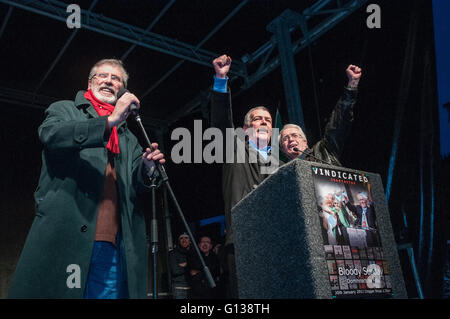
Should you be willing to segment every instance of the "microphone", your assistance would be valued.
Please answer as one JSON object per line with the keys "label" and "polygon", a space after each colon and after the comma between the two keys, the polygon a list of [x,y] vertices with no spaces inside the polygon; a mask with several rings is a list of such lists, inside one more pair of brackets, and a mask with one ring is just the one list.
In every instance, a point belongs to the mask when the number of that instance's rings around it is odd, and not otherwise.
{"label": "microphone", "polygon": [[[129,107],[129,111],[135,116],[138,116],[138,108],[137,104],[133,102],[134,103],[131,103]],[[118,99],[119,99],[127,92],[129,92],[130,91],[124,88],[122,88],[118,91],[117,98]]]}
{"label": "microphone", "polygon": [[311,154],[312,152],[312,150],[308,148],[304,149],[306,150],[304,151],[299,150],[297,147],[294,147],[293,150],[298,153],[304,154],[306,158],[306,156],[310,156],[320,162],[328,165],[332,165],[332,164],[323,160],[318,158]]}

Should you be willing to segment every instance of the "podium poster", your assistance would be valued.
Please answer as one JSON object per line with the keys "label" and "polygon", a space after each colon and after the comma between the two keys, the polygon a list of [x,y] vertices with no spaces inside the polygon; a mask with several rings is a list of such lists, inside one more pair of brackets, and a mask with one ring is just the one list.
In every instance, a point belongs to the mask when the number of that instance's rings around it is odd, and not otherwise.
{"label": "podium poster", "polygon": [[377,226],[376,207],[372,200],[369,176],[348,171],[326,168],[313,165],[312,170],[318,209],[318,216],[321,225],[324,249],[333,298],[353,297],[358,298],[363,297],[388,298],[392,296],[392,288],[388,265],[384,255]]}

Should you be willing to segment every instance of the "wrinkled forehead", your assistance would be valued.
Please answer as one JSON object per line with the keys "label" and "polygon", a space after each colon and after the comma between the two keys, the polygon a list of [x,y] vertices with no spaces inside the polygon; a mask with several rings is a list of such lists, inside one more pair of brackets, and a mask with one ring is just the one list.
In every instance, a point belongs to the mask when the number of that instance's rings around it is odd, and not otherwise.
{"label": "wrinkled forehead", "polygon": [[116,65],[110,64],[105,63],[97,67],[96,72],[97,73],[108,73],[119,76],[122,78],[123,77],[123,73],[121,68],[120,67]]}
{"label": "wrinkled forehead", "polygon": [[300,130],[296,129],[298,128],[292,127],[288,127],[290,128],[285,128],[281,133],[281,135],[282,137],[288,135],[295,133],[302,135],[301,134]]}
{"label": "wrinkled forehead", "polygon": [[262,109],[258,109],[253,111],[252,111],[250,115],[250,119],[254,119],[256,117],[260,117],[272,119],[271,116],[269,112]]}

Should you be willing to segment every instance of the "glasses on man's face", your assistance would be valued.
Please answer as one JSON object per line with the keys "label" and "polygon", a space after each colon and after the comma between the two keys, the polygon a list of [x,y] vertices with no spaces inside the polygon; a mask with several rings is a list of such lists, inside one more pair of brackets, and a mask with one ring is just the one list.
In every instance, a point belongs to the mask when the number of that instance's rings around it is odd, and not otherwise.
{"label": "glasses on man's face", "polygon": [[[96,77],[102,80],[106,80],[110,75],[109,73],[98,73],[93,76]],[[111,81],[117,83],[122,83],[122,80],[119,76],[111,74]]]}
{"label": "glasses on man's face", "polygon": [[282,142],[285,142],[289,140],[289,138],[292,139],[296,140],[301,139],[303,139],[301,135],[297,133],[291,133],[293,134],[288,134],[282,137]]}

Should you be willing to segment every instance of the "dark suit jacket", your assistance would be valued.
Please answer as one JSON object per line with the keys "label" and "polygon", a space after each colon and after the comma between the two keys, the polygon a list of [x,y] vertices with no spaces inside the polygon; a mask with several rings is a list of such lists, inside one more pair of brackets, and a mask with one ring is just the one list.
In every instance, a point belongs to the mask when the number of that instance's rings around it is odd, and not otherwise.
{"label": "dark suit jacket", "polygon": [[[270,175],[262,172],[262,168],[277,167],[283,165],[283,162],[270,154],[267,159],[262,158],[253,147],[249,146],[248,141],[243,141],[245,154],[245,162],[240,162],[236,161],[238,137],[234,135],[234,149],[235,161],[232,163],[226,163],[225,159],[222,168],[222,189],[224,201],[225,216],[227,232],[226,237],[226,245],[233,243],[231,221],[231,210],[237,203],[260,184],[264,180]],[[211,116],[210,121],[212,126],[220,129],[225,137],[227,128],[234,128],[232,117],[232,113],[231,96],[230,92],[226,93],[212,92],[211,103]],[[258,160],[254,162],[249,160],[251,155]]]}
{"label": "dark suit jacket", "polygon": [[[367,207],[366,216],[368,224],[368,227],[377,229],[376,228],[376,220],[374,204],[370,203]],[[358,226],[362,226],[362,218],[363,210],[361,206],[359,205],[354,205],[349,202],[346,203],[347,207],[353,212],[357,215],[357,220],[356,218],[355,225]]]}

